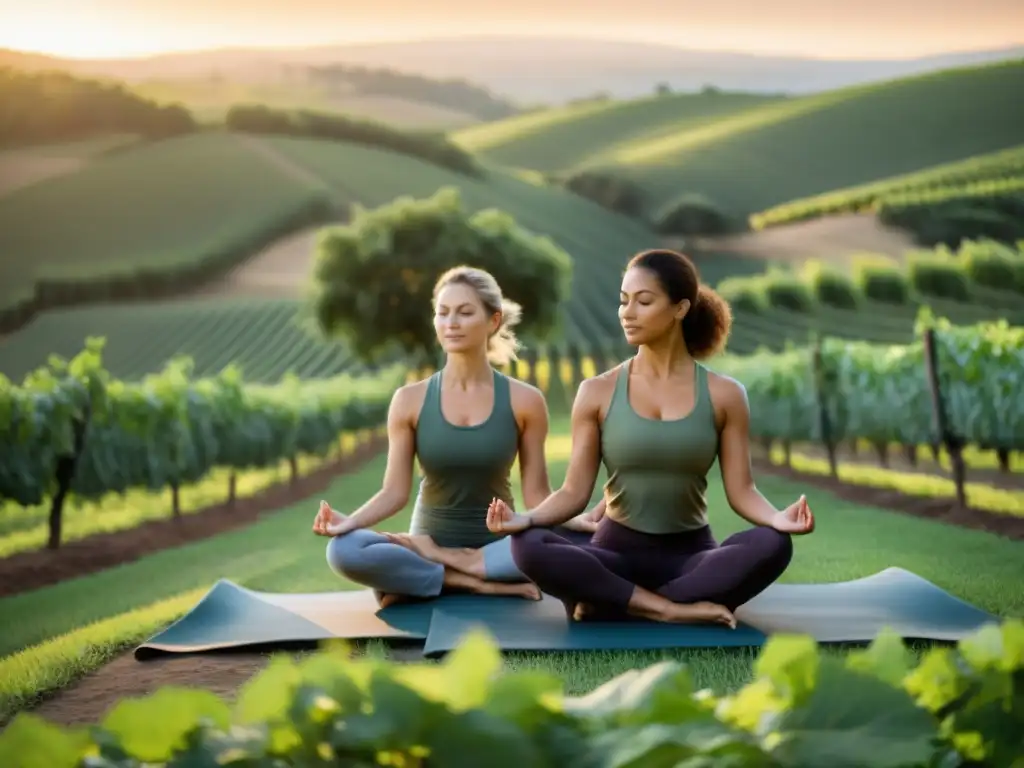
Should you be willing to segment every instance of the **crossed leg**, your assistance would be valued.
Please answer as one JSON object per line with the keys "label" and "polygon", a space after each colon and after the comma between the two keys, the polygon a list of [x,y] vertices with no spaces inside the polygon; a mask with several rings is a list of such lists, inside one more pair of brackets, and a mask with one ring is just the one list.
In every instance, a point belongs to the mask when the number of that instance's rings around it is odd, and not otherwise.
{"label": "crossed leg", "polygon": [[332,538],[328,543],[326,555],[329,566],[337,574],[375,590],[383,607],[408,598],[425,598],[436,597],[444,591],[457,591],[481,594],[515,596],[536,600],[542,598],[539,589],[529,582],[507,583],[486,580],[427,559],[406,547],[392,542],[386,535],[363,529]]}
{"label": "crossed leg", "polygon": [[544,592],[562,600],[570,617],[579,618],[592,610],[616,612],[669,623],[713,622],[735,627],[735,619],[729,610],[704,598],[684,604],[643,588],[634,579],[641,563],[631,561],[629,553],[612,551],[592,544],[577,544],[549,529],[533,528],[512,536],[512,554],[518,568]]}

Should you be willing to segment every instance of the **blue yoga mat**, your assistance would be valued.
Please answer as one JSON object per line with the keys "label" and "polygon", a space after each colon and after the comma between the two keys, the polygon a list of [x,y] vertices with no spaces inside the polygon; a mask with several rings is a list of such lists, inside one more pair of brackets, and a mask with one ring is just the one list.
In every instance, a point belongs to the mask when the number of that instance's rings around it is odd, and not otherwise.
{"label": "blue yoga mat", "polygon": [[301,594],[271,593],[249,590],[225,579],[218,582],[189,613],[135,649],[135,657],[142,660],[164,653],[193,653],[213,650],[336,639],[377,639],[422,642],[424,655],[434,656],[454,649],[466,632],[475,627],[484,627],[504,650],[605,650],[761,646],[768,635],[780,633],[808,634],[821,643],[869,642],[885,627],[908,639],[955,641],[999,619],[903,569],[893,567],[861,579],[825,584],[775,584],[736,612],[740,624],[735,630],[711,625],[670,625],[647,621],[605,622],[570,622],[561,603],[548,595],[541,601],[470,595],[446,595],[436,599],[399,604],[380,610],[371,590]]}
{"label": "blue yoga mat", "polygon": [[476,626],[488,630],[504,650],[662,649],[678,647],[761,646],[768,635],[784,633],[807,634],[821,643],[870,642],[885,627],[908,639],[957,641],[998,618],[955,597],[925,579],[901,568],[890,568],[867,577],[851,581],[816,584],[775,584],[735,612],[740,625],[734,630],[708,625],[669,625],[644,621],[614,622],[567,622],[561,603],[548,597],[543,602],[517,606],[511,604],[503,611],[496,602],[475,614],[464,608],[440,605],[434,610],[424,648],[425,655],[434,656],[454,649],[467,631]]}

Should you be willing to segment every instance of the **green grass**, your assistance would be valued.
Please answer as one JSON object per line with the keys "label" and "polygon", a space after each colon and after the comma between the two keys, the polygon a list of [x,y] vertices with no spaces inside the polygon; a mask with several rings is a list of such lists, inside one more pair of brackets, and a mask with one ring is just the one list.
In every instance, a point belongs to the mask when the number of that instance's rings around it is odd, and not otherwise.
{"label": "green grass", "polygon": [[597,163],[616,152],[618,147],[674,135],[756,106],[779,101],[781,97],[736,93],[684,94],[647,97],[629,101],[590,102],[510,118],[460,130],[452,134],[453,140],[462,147],[501,165],[549,171],[564,171],[581,165]]}
{"label": "green grass", "polygon": [[[648,193],[652,212],[684,193],[704,194],[725,211],[741,218],[787,201],[910,172],[1018,145],[1024,128],[1024,103],[1016,96],[1024,90],[1024,61],[949,71],[764,103],[713,119],[682,123],[677,130],[640,135],[626,142],[613,137],[603,148],[580,135],[573,137],[562,120],[510,140],[508,151],[500,142],[485,150],[485,155],[529,168],[572,167],[581,163],[577,143],[581,141],[591,159],[581,165],[607,171],[636,182]],[[624,105],[612,111],[587,114],[575,122],[590,121],[593,136],[603,135],[596,122],[605,114],[620,118],[630,112]],[[531,153],[514,149],[525,140],[533,149]],[[635,109],[638,116],[644,114],[643,104]],[[557,161],[559,146],[565,160]],[[543,132],[551,133],[550,145]]]}
{"label": "green grass", "polygon": [[[274,514],[248,528],[150,556],[140,561],[23,595],[0,599],[0,612],[4,617],[0,639],[0,718],[31,701],[41,691],[66,685],[186,612],[215,580],[226,577],[251,588],[278,591],[325,591],[356,588],[330,573],[323,558],[324,541],[308,533],[319,495]],[[857,578],[894,565],[911,570],[966,600],[1001,615],[1024,615],[1024,564],[1018,544],[987,534],[854,505],[813,489],[808,494],[816,513],[819,528],[813,536],[797,539],[795,559],[782,581],[820,582]],[[748,680],[755,653],[707,650],[698,652],[507,654],[509,667],[546,669],[562,677],[570,694],[582,692],[626,669],[646,665],[664,657],[683,659],[690,664],[697,684],[721,691],[734,689]],[[358,473],[338,479],[322,496],[350,509],[378,489],[385,461],[382,456]],[[721,538],[746,526],[728,507],[714,469],[709,482],[709,502],[716,535]],[[555,422],[548,452],[553,483],[562,479],[570,445],[565,423]],[[787,503],[808,489],[790,482],[763,477],[758,486],[776,504]],[[405,529],[410,507],[381,526],[388,531]]]}
{"label": "green grass", "polygon": [[105,337],[104,364],[117,379],[134,380],[161,369],[175,355],[188,355],[193,359],[195,376],[214,375],[230,364],[237,365],[248,382],[277,383],[289,370],[302,378],[325,378],[344,373],[358,373],[365,369],[340,343],[323,339],[306,324],[302,302],[290,299],[216,297],[145,304],[110,305],[53,311],[39,315],[25,327],[0,342],[0,372],[15,381],[44,364],[52,353],[69,359],[81,351],[86,335]]}
{"label": "green grass", "polygon": [[75,279],[192,265],[255,242],[324,194],[324,190],[290,174],[250,148],[244,140],[227,134],[201,134],[129,148],[109,154],[74,173],[55,177],[14,192],[0,200],[0,308],[31,293],[36,280],[46,278]]}

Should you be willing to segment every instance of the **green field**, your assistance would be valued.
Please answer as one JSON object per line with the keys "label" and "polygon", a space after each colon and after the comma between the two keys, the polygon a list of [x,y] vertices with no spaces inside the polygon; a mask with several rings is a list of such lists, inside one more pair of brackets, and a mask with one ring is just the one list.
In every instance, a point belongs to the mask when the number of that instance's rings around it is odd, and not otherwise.
{"label": "green field", "polygon": [[[614,138],[603,148],[563,129],[564,121],[501,136],[501,124],[473,129],[463,136],[467,146],[479,141],[484,156],[500,160],[514,159],[518,166],[548,170],[584,167],[608,171],[638,183],[650,196],[652,211],[684,193],[703,193],[727,212],[743,217],[790,200],[897,175],[1018,145],[1024,132],[1024,103],[1017,96],[1024,88],[1024,62],[1012,62],[836,90],[805,97],[770,101],[716,119],[680,126],[679,130],[621,141]],[[601,115],[611,116],[619,124],[626,123],[630,108],[624,105],[580,117],[591,122],[591,135],[601,136]],[[637,124],[643,123],[651,101],[644,100],[635,107]],[[590,159],[582,159],[576,147],[582,142]],[[486,143],[486,129],[501,139]]]}
{"label": "green field", "polygon": [[168,359],[185,354],[194,360],[194,375],[201,377],[215,374],[231,363],[239,366],[246,382],[277,383],[288,371],[307,379],[359,373],[365,369],[349,355],[341,344],[321,339],[314,330],[305,328],[300,301],[284,299],[238,299],[220,297],[149,304],[112,305],[48,312],[33,320],[27,327],[0,343],[0,372],[16,382],[44,363],[51,353],[70,359],[81,350],[85,334],[107,338],[103,361],[114,377],[132,381],[163,368]]}
{"label": "green field", "polygon": [[[241,530],[151,556],[142,561],[21,596],[0,599],[0,611],[7,619],[0,644],[1,715],[9,712],[41,689],[64,684],[184,613],[217,578],[229,578],[254,589],[289,591],[322,591],[357,588],[338,579],[323,563],[324,540],[309,534],[309,523],[318,499],[308,499]],[[959,596],[999,615],[1024,616],[1024,568],[1015,543],[987,534],[857,506],[779,479],[759,478],[760,488],[774,504],[784,504],[807,491],[819,524],[815,535],[796,540],[795,559],[782,580],[817,582],[857,578],[894,565],[913,571]],[[541,668],[559,675],[570,692],[582,692],[625,670],[645,666],[663,656],[684,659],[691,664],[697,686],[732,691],[748,680],[754,655],[749,652],[677,651],[668,653],[508,654],[507,665],[517,668]],[[340,478],[324,496],[349,510],[378,489],[384,462],[382,456],[356,475]],[[716,534],[720,538],[746,526],[728,507],[715,468],[709,478],[709,503]],[[561,482],[570,446],[565,423],[554,423],[548,449],[553,483]],[[381,526],[385,530],[405,530],[411,506]]]}
{"label": "green field", "polygon": [[463,129],[452,134],[452,138],[462,147],[501,165],[534,169],[548,172],[563,171],[579,166],[597,163],[614,155],[617,149],[682,133],[761,105],[780,101],[781,97],[737,93],[655,95],[632,101],[598,101],[542,111]]}
{"label": "green field", "polygon": [[129,148],[106,156],[77,172],[44,181],[0,198],[0,309],[31,294],[35,280],[50,278],[67,280],[171,269],[196,264],[241,249],[255,248],[291,218],[327,196],[324,190],[257,153],[245,139],[225,134],[202,134]]}

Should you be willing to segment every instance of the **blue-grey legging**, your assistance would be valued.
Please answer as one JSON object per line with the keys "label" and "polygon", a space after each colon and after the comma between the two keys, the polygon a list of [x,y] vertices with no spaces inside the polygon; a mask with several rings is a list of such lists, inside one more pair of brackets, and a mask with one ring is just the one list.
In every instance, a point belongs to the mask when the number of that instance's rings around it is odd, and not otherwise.
{"label": "blue-grey legging", "polygon": [[[331,569],[338,575],[382,593],[425,598],[441,595],[444,581],[444,566],[426,559],[405,547],[392,542],[384,535],[368,529],[360,529],[329,539],[326,550],[326,558]],[[528,580],[514,563],[511,552],[511,538],[507,536],[482,547],[486,581],[500,582],[524,582]],[[569,541],[584,543],[590,539],[589,535],[558,528],[559,532]]]}
{"label": "blue-grey legging", "polygon": [[682,533],[655,535],[638,532],[605,517],[588,545],[573,544],[551,529],[532,528],[512,536],[511,553],[517,567],[544,592],[560,599],[570,612],[578,602],[593,606],[595,618],[623,618],[636,585],[677,603],[712,602],[734,610],[764,590],[784,572],[792,557],[791,536],[766,527],[757,527],[729,536],[719,546],[708,526]]}

